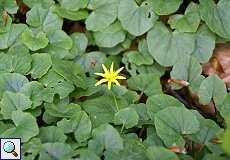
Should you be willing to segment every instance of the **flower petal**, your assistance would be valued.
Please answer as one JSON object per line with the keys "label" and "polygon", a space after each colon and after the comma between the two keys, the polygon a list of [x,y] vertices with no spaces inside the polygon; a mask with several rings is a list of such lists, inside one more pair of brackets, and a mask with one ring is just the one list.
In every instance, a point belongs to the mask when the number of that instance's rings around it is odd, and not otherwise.
{"label": "flower petal", "polygon": [[117,75],[125,68],[123,67],[122,67],[116,71],[115,74],[116,75]]}
{"label": "flower petal", "polygon": [[116,79],[126,79],[126,77],[122,76],[116,76]]}
{"label": "flower petal", "polygon": [[105,77],[105,74],[103,73],[93,73],[96,75],[100,76]]}
{"label": "flower petal", "polygon": [[98,82],[94,85],[97,86],[108,81],[107,79],[102,79],[98,81]]}
{"label": "flower petal", "polygon": [[103,64],[102,63],[102,67],[106,75],[107,74],[109,73],[109,72],[105,65]]}
{"label": "flower petal", "polygon": [[110,71],[111,75],[114,71],[113,72],[114,65],[113,61],[110,68]]}
{"label": "flower petal", "polygon": [[116,85],[120,86],[120,84],[117,80],[113,80],[113,81]]}

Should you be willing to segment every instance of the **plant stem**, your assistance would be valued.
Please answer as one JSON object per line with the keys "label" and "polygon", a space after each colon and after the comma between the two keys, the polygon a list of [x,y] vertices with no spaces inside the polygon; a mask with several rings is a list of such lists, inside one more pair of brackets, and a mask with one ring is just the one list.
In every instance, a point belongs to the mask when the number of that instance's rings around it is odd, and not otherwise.
{"label": "plant stem", "polygon": [[125,123],[123,123],[122,126],[120,133],[121,135],[123,131],[125,126]]}
{"label": "plant stem", "polygon": [[118,113],[119,109],[118,105],[117,100],[114,93],[112,92],[113,97],[117,111]]}

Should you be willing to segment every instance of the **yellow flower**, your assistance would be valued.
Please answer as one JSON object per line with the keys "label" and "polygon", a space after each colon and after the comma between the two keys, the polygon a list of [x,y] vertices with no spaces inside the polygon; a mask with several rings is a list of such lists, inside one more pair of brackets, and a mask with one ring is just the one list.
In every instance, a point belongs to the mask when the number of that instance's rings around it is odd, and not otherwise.
{"label": "yellow flower", "polygon": [[119,86],[120,86],[119,82],[116,80],[123,79],[127,79],[123,76],[119,76],[119,74],[123,69],[124,67],[121,68],[115,71],[113,69],[113,63],[112,63],[109,71],[108,69],[107,69],[103,63],[102,65],[104,72],[105,73],[96,73],[94,74],[102,77],[104,77],[96,83],[95,86],[97,86],[103,83],[107,83],[106,82],[108,83],[108,88],[110,91],[112,83],[114,83]]}

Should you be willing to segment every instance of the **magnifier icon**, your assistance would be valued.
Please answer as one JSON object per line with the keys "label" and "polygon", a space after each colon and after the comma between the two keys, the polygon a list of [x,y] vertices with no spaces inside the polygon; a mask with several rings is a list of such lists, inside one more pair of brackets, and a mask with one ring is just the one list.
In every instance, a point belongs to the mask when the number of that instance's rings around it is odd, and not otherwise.
{"label": "magnifier icon", "polygon": [[9,141],[8,141],[3,144],[3,148],[6,153],[10,153],[14,155],[16,158],[18,155],[15,150],[15,146],[13,142]]}

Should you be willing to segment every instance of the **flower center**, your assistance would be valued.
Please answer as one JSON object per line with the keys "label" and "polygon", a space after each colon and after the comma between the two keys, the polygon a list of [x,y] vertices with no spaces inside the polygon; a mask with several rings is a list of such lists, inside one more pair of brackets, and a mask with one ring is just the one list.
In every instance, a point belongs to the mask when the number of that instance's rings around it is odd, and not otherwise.
{"label": "flower center", "polygon": [[113,73],[109,73],[107,77],[105,78],[109,80],[107,81],[112,81],[117,78],[115,76]]}

